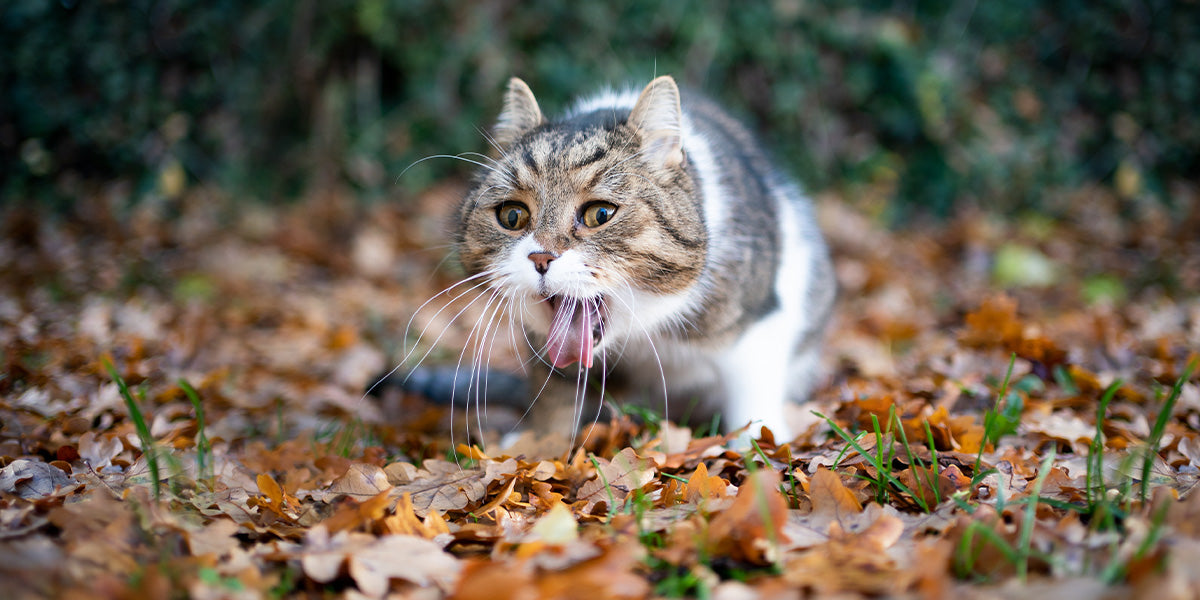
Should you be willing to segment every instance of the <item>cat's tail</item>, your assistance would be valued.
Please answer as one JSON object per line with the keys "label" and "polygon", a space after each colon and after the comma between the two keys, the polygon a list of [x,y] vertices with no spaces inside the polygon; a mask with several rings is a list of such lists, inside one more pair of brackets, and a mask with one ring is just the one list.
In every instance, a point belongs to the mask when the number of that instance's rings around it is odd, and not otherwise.
{"label": "cat's tail", "polygon": [[368,392],[374,396],[381,396],[386,389],[399,389],[407,393],[417,395],[435,404],[449,406],[453,404],[466,405],[469,399],[483,397],[488,404],[524,409],[528,403],[528,382],[524,377],[504,371],[489,369],[481,373],[464,373],[452,366],[420,366],[407,373],[396,372],[375,378],[378,383]]}

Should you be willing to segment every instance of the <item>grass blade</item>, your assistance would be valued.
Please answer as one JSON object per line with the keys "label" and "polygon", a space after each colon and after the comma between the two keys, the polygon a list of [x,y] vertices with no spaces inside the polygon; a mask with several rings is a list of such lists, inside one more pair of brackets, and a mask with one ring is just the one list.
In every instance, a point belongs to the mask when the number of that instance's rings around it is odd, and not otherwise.
{"label": "grass blade", "polygon": [[1055,458],[1055,451],[1051,449],[1041,464],[1026,506],[1018,543],[1017,551],[1020,559],[1016,564],[1017,574],[1020,581],[1024,582],[1027,577],[1029,559],[1032,553],[1031,549],[1032,535],[1036,520],[1036,514],[1038,502],[1043,485]]}
{"label": "grass blade", "polygon": [[1150,476],[1153,465],[1154,458],[1158,456],[1159,445],[1167,423],[1173,410],[1174,405],[1182,393],[1183,386],[1190,378],[1197,365],[1197,360],[1192,360],[1185,368],[1183,373],[1176,381],[1171,392],[1166,399],[1157,417],[1149,439],[1147,451],[1143,460],[1140,496],[1143,503],[1148,497]]}
{"label": "grass blade", "polygon": [[151,474],[153,491],[156,499],[161,498],[160,468],[154,442],[145,418],[141,410],[125,382],[107,357],[101,360],[109,374],[116,384],[133,421]]}
{"label": "grass blade", "polygon": [[1103,451],[1104,447],[1103,430],[1103,425],[1108,405],[1123,383],[1119,378],[1107,387],[1102,396],[1097,411],[1095,433],[1089,452],[1086,475],[1087,496],[1089,505],[1093,507],[1104,499],[1105,487],[1103,476]]}
{"label": "grass blade", "polygon": [[193,406],[197,421],[197,435],[196,440],[197,458],[198,480],[207,481],[211,485],[214,480],[211,443],[206,434],[206,423],[205,414],[198,393],[185,379],[179,378],[178,383]]}

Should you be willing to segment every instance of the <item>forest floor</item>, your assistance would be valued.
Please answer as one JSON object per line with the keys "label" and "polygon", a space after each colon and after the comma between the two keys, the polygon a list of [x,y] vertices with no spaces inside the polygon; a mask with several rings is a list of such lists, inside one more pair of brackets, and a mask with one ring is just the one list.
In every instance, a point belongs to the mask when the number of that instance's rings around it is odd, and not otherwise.
{"label": "forest floor", "polygon": [[363,205],[344,193],[315,194],[291,206],[244,203],[209,189],[195,188],[176,200],[128,204],[122,186],[79,200],[69,215],[9,206],[0,228],[0,595],[13,598],[348,597],[566,598],[875,596],[950,597],[1197,597],[1200,583],[1200,375],[1190,368],[1200,356],[1200,194],[1179,189],[1174,206],[1119,201],[1103,189],[1084,189],[1060,198],[1046,212],[1001,219],[978,212],[892,230],[832,197],[819,198],[819,214],[836,256],[840,307],[828,339],[828,380],[804,409],[799,437],[783,441],[763,430],[757,447],[745,451],[708,428],[605,414],[574,453],[526,437],[507,449],[466,436],[467,420],[413,396],[364,397],[363,391],[400,360],[415,328],[447,332],[425,363],[455,364],[475,318],[425,308],[404,335],[419,305],[455,281],[440,218],[463,190],[451,183],[404,202]]}

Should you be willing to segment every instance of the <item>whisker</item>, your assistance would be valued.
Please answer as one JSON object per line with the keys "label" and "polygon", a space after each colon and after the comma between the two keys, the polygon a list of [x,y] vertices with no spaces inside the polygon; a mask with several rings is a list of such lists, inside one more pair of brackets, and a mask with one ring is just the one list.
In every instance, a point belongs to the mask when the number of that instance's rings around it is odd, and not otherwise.
{"label": "whisker", "polygon": [[459,160],[475,165],[492,172],[507,180],[511,180],[511,174],[505,172],[484,163],[474,160],[466,158],[461,155],[438,154],[425,157],[418,160],[410,164],[397,175],[395,182],[398,184],[399,181],[408,170],[428,160],[439,158],[443,158]]}
{"label": "whisker", "polygon": [[[495,299],[500,293],[498,289],[493,287],[490,293],[484,296],[488,299],[468,334],[467,343],[460,354],[456,365],[451,387],[451,412],[452,418],[451,422],[452,440],[453,446],[453,413],[457,392],[459,374],[461,370],[463,359],[467,352],[468,348],[473,342],[478,346],[478,340],[475,336],[481,323]],[[468,384],[467,395],[467,401],[465,410],[469,411],[471,395],[471,388]],[[469,444],[469,414],[467,424],[467,440]]]}
{"label": "whisker", "polygon": [[[618,294],[613,294],[612,297],[621,303],[628,310],[633,322],[641,329],[647,340],[650,349],[653,355],[659,372],[663,387],[663,414],[664,420],[669,420],[668,384],[662,361],[652,335],[649,330],[637,315],[637,313],[631,305],[623,298]],[[633,288],[628,282],[624,282],[625,287],[629,290],[631,300],[633,297]]]}
{"label": "whisker", "polygon": [[[428,299],[415,310],[406,325],[404,332],[405,345],[404,350],[408,355],[407,344],[407,339],[413,323],[416,318],[425,307],[438,298],[449,293],[457,287],[481,278],[494,274],[495,270],[488,270],[461,280],[449,286]],[[462,297],[473,290],[487,283],[486,281],[480,284],[466,290],[453,297],[443,308],[436,313],[431,318],[436,318],[445,308],[449,307],[450,303]],[[424,329],[418,339],[424,336]]]}
{"label": "whisker", "polygon": [[[484,321],[484,327],[477,346],[472,366],[474,375],[473,385],[475,389],[476,416],[477,424],[482,436],[483,424],[486,420],[487,380],[490,368],[491,347],[494,343],[496,333],[492,326],[504,307],[506,298],[502,291],[497,289],[497,295],[494,309]],[[491,342],[488,337],[490,331]]]}
{"label": "whisker", "polygon": [[[489,272],[485,272],[459,281],[448,287],[426,301],[416,310],[408,322],[405,329],[402,351],[406,353],[406,356],[384,375],[378,378],[363,394],[358,402],[363,402],[376,388],[399,370],[405,363],[408,357],[411,353],[407,351],[407,345],[408,333],[417,314],[427,305],[438,297],[449,292],[455,288],[472,280],[489,274]],[[451,302],[462,296],[462,294],[451,299]],[[463,294],[471,292],[466,290]],[[440,310],[439,313],[435,313],[434,317],[441,312]],[[423,337],[424,329],[421,333]]]}
{"label": "whisker", "polygon": [[[429,348],[416,362],[417,365],[421,364],[433,351],[455,321],[460,317],[483,296],[478,296],[469,302],[453,316],[432,343]],[[467,293],[491,283],[487,280],[476,285],[455,297],[435,313],[431,318],[430,323],[426,325],[418,336],[417,341],[424,339],[425,333],[429,327],[433,325],[433,320],[448,308],[450,307],[450,303],[460,298]],[[406,364],[417,349],[415,344],[413,350],[406,353],[401,362]]]}

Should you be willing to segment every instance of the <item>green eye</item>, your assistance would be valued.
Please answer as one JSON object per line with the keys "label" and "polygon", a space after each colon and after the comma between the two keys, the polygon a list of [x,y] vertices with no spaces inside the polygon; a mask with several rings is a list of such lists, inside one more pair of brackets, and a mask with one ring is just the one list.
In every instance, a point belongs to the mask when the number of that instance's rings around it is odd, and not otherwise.
{"label": "green eye", "polygon": [[591,228],[595,228],[604,225],[612,219],[616,212],[618,207],[608,202],[593,202],[585,207],[582,217],[582,221],[585,226]]}
{"label": "green eye", "polygon": [[497,219],[500,225],[506,229],[513,230],[520,230],[525,228],[528,223],[530,215],[529,211],[524,205],[514,202],[505,202],[496,208]]}

